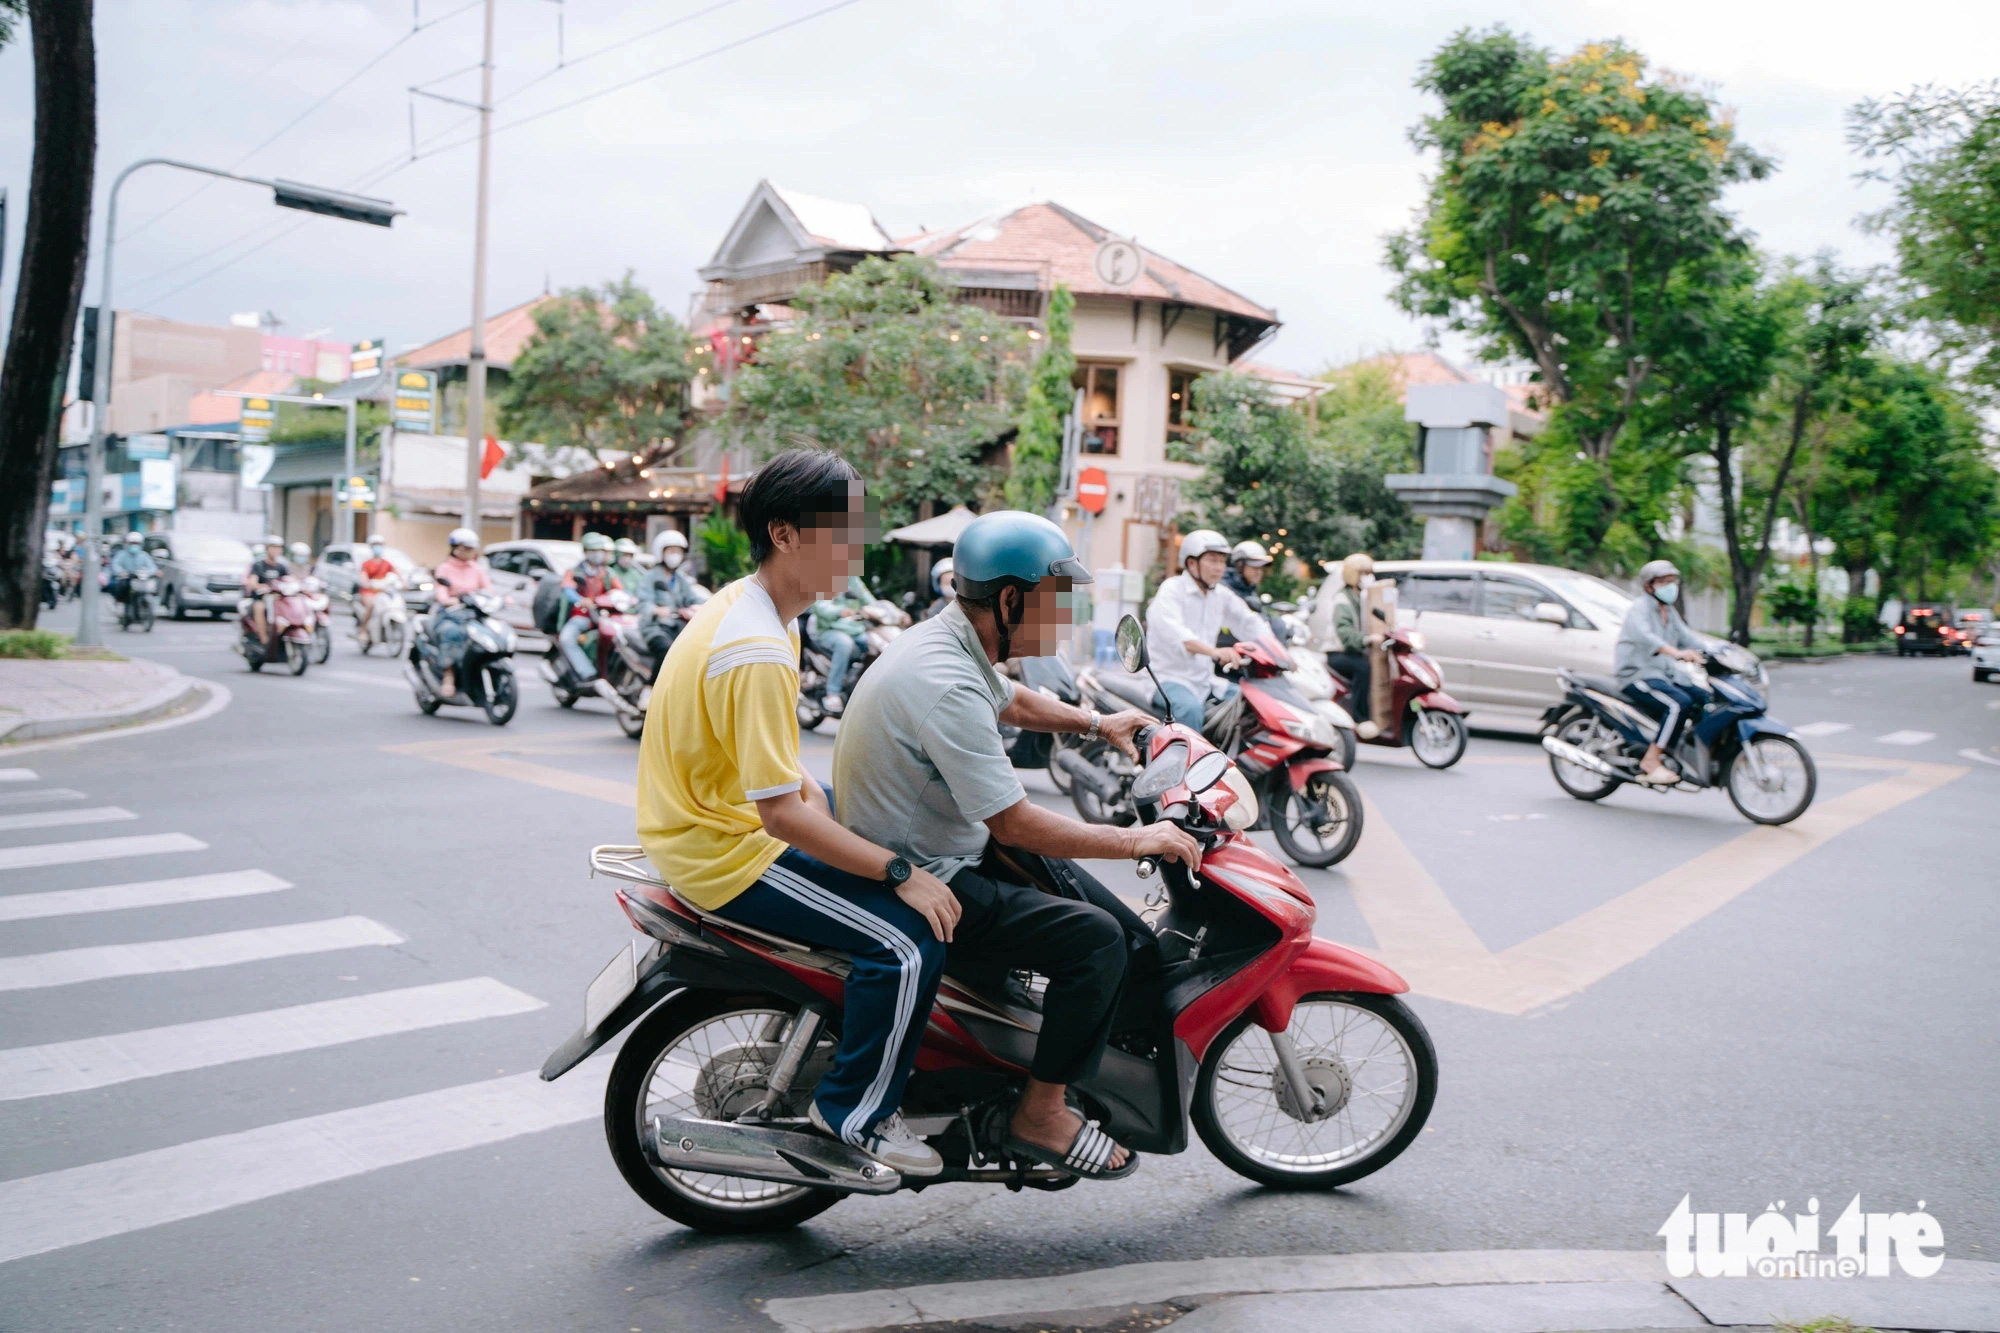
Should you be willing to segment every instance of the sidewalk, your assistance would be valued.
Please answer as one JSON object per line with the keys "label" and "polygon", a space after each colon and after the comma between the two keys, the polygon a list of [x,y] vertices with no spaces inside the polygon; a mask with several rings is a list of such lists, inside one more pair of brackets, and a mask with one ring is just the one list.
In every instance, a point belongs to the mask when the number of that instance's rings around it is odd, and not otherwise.
{"label": "sidewalk", "polygon": [[153,720],[198,700],[202,692],[200,682],[160,664],[147,661],[0,659],[0,744],[99,731]]}

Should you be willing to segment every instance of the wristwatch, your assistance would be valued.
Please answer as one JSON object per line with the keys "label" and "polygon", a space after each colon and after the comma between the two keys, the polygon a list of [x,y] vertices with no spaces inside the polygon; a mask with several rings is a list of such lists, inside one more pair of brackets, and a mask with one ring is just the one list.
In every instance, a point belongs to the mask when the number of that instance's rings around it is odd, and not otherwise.
{"label": "wristwatch", "polygon": [[904,856],[896,855],[888,862],[883,873],[883,882],[892,889],[899,887],[908,881],[912,874],[912,866]]}
{"label": "wristwatch", "polygon": [[1090,713],[1091,723],[1089,730],[1084,735],[1087,740],[1096,740],[1101,738],[1101,729],[1102,717],[1100,713],[1094,710]]}

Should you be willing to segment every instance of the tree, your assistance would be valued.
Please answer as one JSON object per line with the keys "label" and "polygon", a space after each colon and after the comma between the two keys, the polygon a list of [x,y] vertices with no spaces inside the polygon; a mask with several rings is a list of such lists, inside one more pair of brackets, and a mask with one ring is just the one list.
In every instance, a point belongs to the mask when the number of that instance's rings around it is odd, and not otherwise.
{"label": "tree", "polygon": [[1908,313],[1932,329],[1946,350],[1970,357],[1972,377],[1989,391],[2000,391],[2000,220],[2000,81],[1958,91],[1921,87],[1896,97],[1862,102],[1849,113],[1849,142],[1866,156],[1893,162],[1895,171],[1873,170],[1866,174],[1893,184],[1894,203],[1866,221],[1894,239],[1900,273],[1909,295]]}
{"label": "tree", "polygon": [[712,587],[718,588],[752,571],[749,534],[718,509],[708,514],[696,529],[704,566]]}
{"label": "tree", "polygon": [[1409,313],[1443,319],[1497,357],[1517,355],[1533,362],[1572,453],[1582,452],[1596,496],[1582,495],[1600,540],[1622,505],[1610,461],[1628,424],[1660,387],[1656,375],[1680,328],[1672,304],[1676,294],[1698,289],[1705,272],[1741,253],[1745,245],[1718,201],[1726,185],[1769,173],[1769,161],[1737,141],[1725,113],[1696,88],[1670,76],[1649,76],[1644,59],[1619,43],[1593,43],[1562,59],[1499,26],[1482,34],[1462,30],[1423,66],[1417,87],[1438,96],[1443,108],[1411,132],[1417,147],[1438,152],[1439,168],[1413,226],[1387,239],[1387,263],[1401,278],[1394,298]]}
{"label": "tree", "polygon": [[70,352],[84,280],[96,145],[95,64],[91,0],[0,0],[0,47],[14,35],[14,23],[25,13],[31,28],[36,106],[29,198],[11,331],[0,373],[0,571],[0,628],[33,628],[38,612],[37,586]]}
{"label": "tree", "polygon": [[1076,363],[1072,348],[1074,299],[1067,285],[1058,283],[1051,296],[1043,345],[1028,381],[1014,448],[1012,470],[1006,482],[1005,495],[1009,507],[1039,513],[1051,508],[1060,476],[1064,421],[1074,406],[1073,379]]}
{"label": "tree", "polygon": [[731,384],[726,429],[764,455],[800,442],[814,442],[839,453],[861,472],[888,525],[909,521],[923,500],[963,503],[998,481],[980,455],[1009,434],[1025,388],[1028,339],[1022,330],[980,307],[956,301],[956,288],[935,261],[912,255],[872,257],[791,299],[798,318],[764,336]]}
{"label": "tree", "polygon": [[537,306],[534,312],[537,330],[524,345],[499,396],[501,424],[509,435],[552,445],[635,454],[680,435],[690,407],[692,341],[684,327],[662,311],[630,273],[599,288],[577,287]]}

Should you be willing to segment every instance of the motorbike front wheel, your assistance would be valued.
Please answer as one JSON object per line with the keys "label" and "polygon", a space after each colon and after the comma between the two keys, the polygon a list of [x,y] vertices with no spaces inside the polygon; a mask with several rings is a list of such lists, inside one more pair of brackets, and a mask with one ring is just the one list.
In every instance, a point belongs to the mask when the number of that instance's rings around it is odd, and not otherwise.
{"label": "motorbike front wheel", "polygon": [[307,668],[310,658],[310,646],[288,638],[284,642],[285,658],[291,674],[295,676],[303,675]]}
{"label": "motorbike front wheel", "polygon": [[155,610],[151,598],[143,594],[135,598],[135,618],[145,633],[150,633],[153,629],[155,621]]}
{"label": "motorbike front wheel", "polygon": [[313,645],[313,660],[315,664],[324,665],[329,659],[331,651],[331,633],[325,625],[317,625],[314,630]]}
{"label": "motorbike front wheel", "polygon": [[1816,767],[1804,746],[1792,737],[1760,733],[1730,759],[1726,782],[1732,802],[1744,817],[1759,824],[1780,825],[1796,820],[1810,806],[1816,791]]}
{"label": "motorbike front wheel", "polygon": [[[606,1135],[615,1164],[638,1197],[667,1217],[697,1230],[731,1235],[790,1229],[827,1209],[844,1197],[838,1192],[723,1175],[658,1168],[645,1155],[644,1139],[650,1119],[661,1115],[730,1120],[759,1104],[768,1090],[768,1075],[796,1013],[796,1005],[767,995],[727,996],[713,992],[687,991],[661,1005],[637,1026],[622,1047],[607,1081],[604,1118]],[[830,1062],[832,1037],[823,1036],[824,1059]],[[797,1085],[809,1090],[817,1078],[802,1078]]]}
{"label": "motorbike front wheel", "polygon": [[1120,782],[1121,798],[1114,802],[1107,802],[1085,783],[1075,781],[1072,774],[1070,796],[1080,818],[1090,824],[1130,826],[1137,822],[1137,815],[1129,799],[1130,780],[1136,771],[1133,763],[1107,741],[1084,742],[1078,747],[1080,756],[1094,767]]}
{"label": "motorbike front wheel", "polygon": [[1422,1022],[1394,995],[1319,992],[1299,999],[1286,1030],[1315,1102],[1303,1107],[1280,1072],[1273,1037],[1246,1012],[1216,1037],[1204,1056],[1194,1093],[1191,1117],[1203,1142],[1223,1164],[1244,1177],[1276,1188],[1329,1188],[1361,1179],[1393,1161],[1420,1133],[1434,1103],[1438,1075],[1435,1051]]}
{"label": "motorbike front wheel", "polygon": [[1286,855],[1302,866],[1322,869],[1338,863],[1352,852],[1362,832],[1363,810],[1358,791],[1346,774],[1327,770],[1308,775],[1303,791],[1294,788],[1288,775],[1281,770],[1273,774],[1269,795],[1269,819],[1273,834]]}
{"label": "motorbike front wheel", "polygon": [[1462,715],[1437,709],[1422,709],[1412,721],[1410,740],[1411,749],[1421,763],[1432,769],[1447,769],[1462,757],[1467,744],[1467,729]]}
{"label": "motorbike front wheel", "polygon": [[505,726],[513,717],[517,707],[517,693],[514,674],[510,671],[489,670],[487,674],[487,687],[483,693],[482,704],[489,722],[496,726]]}

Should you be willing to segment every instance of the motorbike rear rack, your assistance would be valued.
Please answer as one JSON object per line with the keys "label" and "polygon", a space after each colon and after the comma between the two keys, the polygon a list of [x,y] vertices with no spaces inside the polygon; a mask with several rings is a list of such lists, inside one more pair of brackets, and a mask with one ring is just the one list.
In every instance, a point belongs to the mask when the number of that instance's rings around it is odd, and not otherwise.
{"label": "motorbike rear rack", "polygon": [[735,935],[752,937],[789,954],[799,956],[811,966],[844,978],[851,966],[845,958],[816,949],[805,942],[764,931],[707,911],[688,901],[656,873],[642,847],[624,845],[602,845],[592,848],[590,859],[593,873],[641,885],[657,894],[670,898],[678,907],[694,916],[705,927],[711,926]]}

